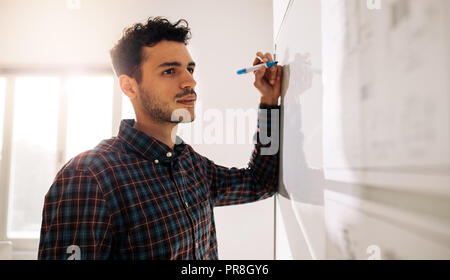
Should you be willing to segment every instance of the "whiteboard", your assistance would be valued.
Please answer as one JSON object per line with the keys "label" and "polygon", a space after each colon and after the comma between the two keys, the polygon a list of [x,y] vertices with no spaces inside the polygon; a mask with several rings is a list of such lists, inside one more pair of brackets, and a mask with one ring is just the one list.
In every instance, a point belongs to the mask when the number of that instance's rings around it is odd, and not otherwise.
{"label": "whiteboard", "polygon": [[276,200],[276,259],[441,259],[450,257],[450,114],[450,31],[450,0],[382,0],[380,9],[366,4],[375,1],[357,0],[290,0],[286,7],[286,1],[273,0],[286,8],[275,40],[277,60],[284,66],[282,89],[280,172],[280,190]]}
{"label": "whiteboard", "polygon": [[450,46],[450,18],[448,14],[450,3],[446,0],[383,0],[379,9],[370,8],[368,1],[352,0],[323,0],[323,58],[325,67],[323,72],[324,90],[324,144],[324,170],[327,179],[357,183],[364,183],[376,186],[450,196],[450,88],[449,84]]}
{"label": "whiteboard", "polygon": [[356,199],[351,196],[327,190],[325,194],[326,206],[326,227],[331,234],[327,234],[327,258],[334,259],[448,259],[450,255],[450,246],[449,242],[450,230],[450,221],[427,215],[407,212],[393,207],[366,200]]}
{"label": "whiteboard", "polygon": [[[312,68],[320,69],[322,61],[321,48],[321,2],[314,0],[295,0],[288,3],[276,40],[276,58],[283,67],[281,123],[280,180],[280,194],[277,199],[279,215],[278,221],[278,229],[282,228],[283,232],[277,235],[276,246],[277,255],[279,259],[293,258],[298,259],[325,259],[325,233],[323,189],[325,185],[325,181],[322,169],[323,164],[322,145],[322,94],[323,90],[321,76],[313,72]],[[285,2],[281,1],[280,5],[285,6]]]}

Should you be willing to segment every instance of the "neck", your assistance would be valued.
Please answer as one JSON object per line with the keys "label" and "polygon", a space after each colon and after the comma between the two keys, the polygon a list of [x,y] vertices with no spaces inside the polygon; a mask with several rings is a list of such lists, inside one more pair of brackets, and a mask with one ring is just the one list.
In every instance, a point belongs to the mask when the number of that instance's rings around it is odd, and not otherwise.
{"label": "neck", "polygon": [[[136,118],[136,121],[133,127],[138,130],[156,139],[165,144],[173,150],[175,142],[175,137],[177,130],[177,123],[162,122],[158,122],[150,119],[146,119],[145,121],[139,120],[141,119]],[[172,139],[172,134],[174,135],[174,139]]]}

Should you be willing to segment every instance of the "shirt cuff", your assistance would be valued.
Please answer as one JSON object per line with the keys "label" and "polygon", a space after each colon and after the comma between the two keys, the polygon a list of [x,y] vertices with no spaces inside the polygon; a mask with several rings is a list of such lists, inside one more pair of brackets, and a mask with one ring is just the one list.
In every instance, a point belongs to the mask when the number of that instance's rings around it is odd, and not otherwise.
{"label": "shirt cuff", "polygon": [[278,109],[282,106],[278,105],[274,105],[270,104],[260,103],[259,105],[259,109]]}

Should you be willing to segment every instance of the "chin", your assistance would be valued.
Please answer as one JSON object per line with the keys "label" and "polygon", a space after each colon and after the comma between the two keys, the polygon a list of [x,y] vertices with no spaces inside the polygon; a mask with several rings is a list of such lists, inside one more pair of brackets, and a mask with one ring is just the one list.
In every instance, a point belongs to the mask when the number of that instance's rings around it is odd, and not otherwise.
{"label": "chin", "polygon": [[172,112],[171,119],[175,121],[173,122],[180,123],[188,123],[192,122],[195,118],[195,111],[193,106],[182,106],[184,107],[174,109]]}
{"label": "chin", "polygon": [[188,123],[193,122],[195,118],[195,114],[193,111],[189,110],[189,111],[184,108],[176,110],[175,110],[170,119],[172,123]]}

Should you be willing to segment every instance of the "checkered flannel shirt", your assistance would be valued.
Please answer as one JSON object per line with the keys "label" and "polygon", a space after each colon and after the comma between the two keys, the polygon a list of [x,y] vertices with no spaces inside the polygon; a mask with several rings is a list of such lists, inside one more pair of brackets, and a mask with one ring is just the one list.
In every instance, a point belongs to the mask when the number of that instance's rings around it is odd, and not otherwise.
{"label": "checkered flannel shirt", "polygon": [[118,136],[101,142],[93,149],[82,153],[67,162],[56,176],[45,198],[38,256],[39,259],[67,259],[77,253],[79,259],[218,259],[218,254],[213,207],[246,203],[268,198],[277,191],[278,181],[279,153],[272,155],[261,155],[261,148],[271,144],[262,145],[260,139],[261,123],[265,123],[270,136],[271,120],[271,113],[277,112],[277,120],[280,106],[265,106],[261,104],[258,111],[258,127],[255,137],[253,153],[247,168],[227,168],[216,164],[207,158],[196,153],[191,146],[182,141],[171,149],[161,142],[133,128],[134,120],[122,120]]}

